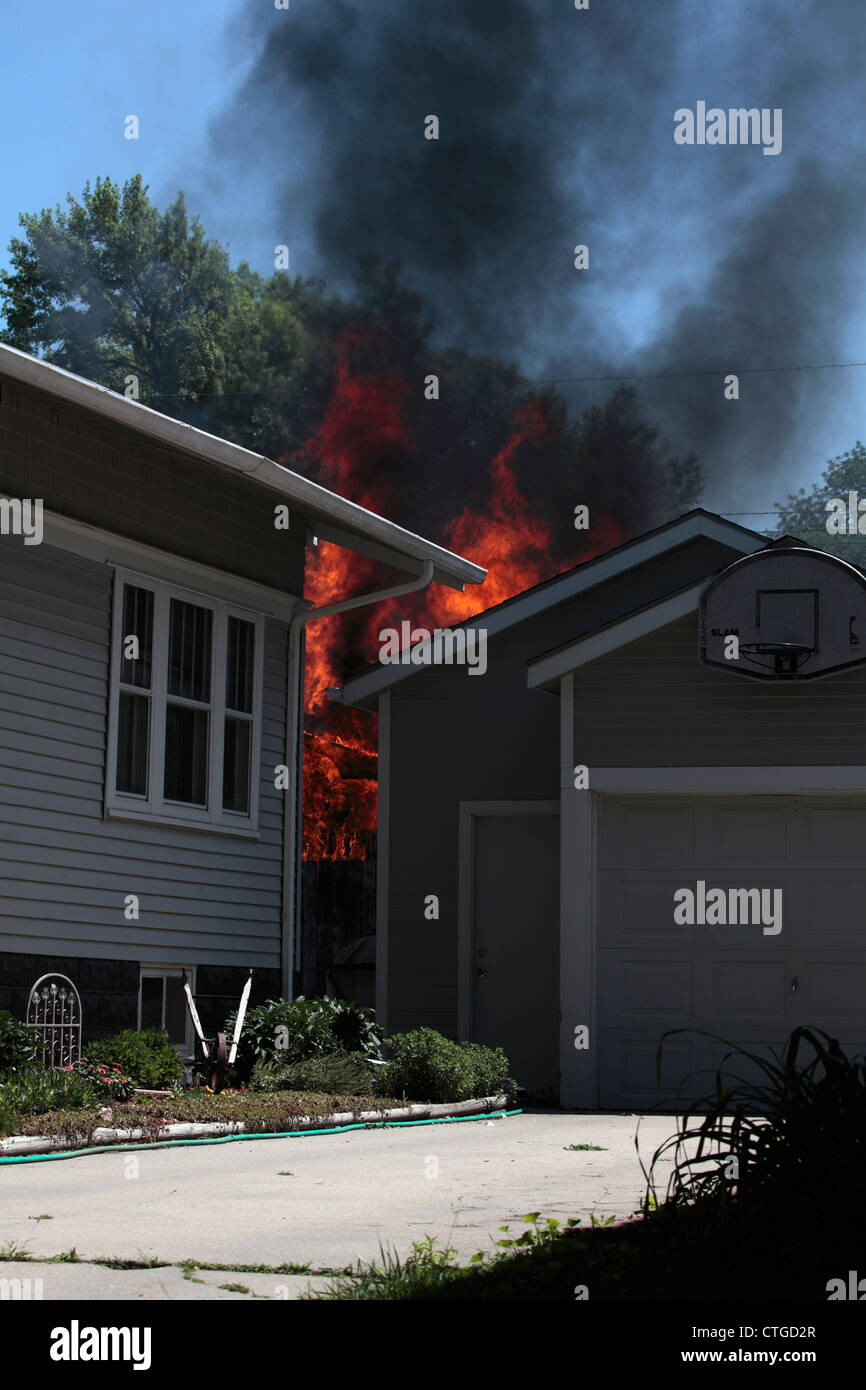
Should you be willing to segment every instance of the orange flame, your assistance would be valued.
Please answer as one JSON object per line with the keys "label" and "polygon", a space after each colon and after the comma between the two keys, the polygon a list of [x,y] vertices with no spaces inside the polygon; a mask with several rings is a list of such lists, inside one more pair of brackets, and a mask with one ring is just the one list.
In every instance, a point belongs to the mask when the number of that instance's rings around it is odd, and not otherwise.
{"label": "orange flame", "polygon": [[[365,858],[374,853],[377,803],[376,766],[376,716],[329,701],[326,691],[373,655],[382,626],[400,626],[388,619],[386,603],[320,621],[308,627],[306,651],[303,822],[305,859]],[[439,586],[400,599],[400,617],[429,628],[463,620],[504,601],[573,564],[574,556],[557,561],[553,532],[534,513],[516,481],[515,466],[519,449],[540,445],[553,429],[543,401],[533,399],[518,409],[512,434],[490,465],[488,502],[480,511],[467,507],[445,529],[442,544],[488,570],[485,583],[462,592]],[[394,374],[361,375],[354,369],[354,356],[375,341],[374,329],[354,325],[344,333],[338,349],[335,387],[321,426],[300,453],[320,460],[322,477],[333,489],[375,512],[387,511],[389,491],[382,463],[390,450],[412,448],[406,411],[409,386]],[[380,586],[375,563],[335,545],[320,541],[308,569],[306,595],[317,607]],[[620,542],[619,528],[611,521],[594,518],[592,548],[581,553],[584,560]]]}

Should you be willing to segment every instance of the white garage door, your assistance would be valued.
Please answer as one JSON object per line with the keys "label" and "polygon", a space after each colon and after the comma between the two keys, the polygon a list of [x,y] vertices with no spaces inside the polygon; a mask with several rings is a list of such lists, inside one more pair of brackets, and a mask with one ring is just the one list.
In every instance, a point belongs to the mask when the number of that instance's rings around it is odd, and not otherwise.
{"label": "white garage door", "polygon": [[[598,929],[599,1103],[604,1108],[642,1109],[656,1102],[656,1048],[667,1028],[703,1029],[755,1049],[778,1047],[797,1024],[816,1025],[856,1052],[866,1051],[866,796],[634,797],[600,797]],[[700,879],[707,888],[736,889],[781,889],[782,929],[778,935],[763,934],[762,925],[678,925],[674,917],[676,889],[695,888]],[[661,1094],[699,1096],[713,1089],[715,1068],[727,1049],[684,1033],[664,1044]]]}

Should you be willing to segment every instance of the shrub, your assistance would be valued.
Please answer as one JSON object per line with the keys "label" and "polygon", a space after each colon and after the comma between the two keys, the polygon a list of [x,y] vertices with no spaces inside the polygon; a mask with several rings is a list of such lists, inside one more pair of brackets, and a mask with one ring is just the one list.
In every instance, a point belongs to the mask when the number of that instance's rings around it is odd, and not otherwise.
{"label": "shrub", "polygon": [[15,1072],[22,1068],[35,1064],[38,1056],[38,1041],[35,1029],[30,1025],[19,1022],[12,1014],[5,1010],[0,1010],[0,1072]]}
{"label": "shrub", "polygon": [[118,1066],[139,1087],[146,1089],[169,1089],[181,1082],[182,1065],[177,1051],[165,1031],[156,1029],[139,1031],[128,1028],[108,1038],[88,1043],[86,1050],[88,1061]]}
{"label": "shrub", "polygon": [[0,1111],[30,1114],[42,1114],[55,1109],[93,1108],[100,1103],[97,1092],[87,1078],[65,1070],[45,1070],[33,1066],[15,1073],[7,1073],[0,1078]]}
{"label": "shrub", "polygon": [[250,1089],[261,1092],[292,1091],[327,1094],[370,1095],[375,1089],[379,1078],[373,1074],[381,1069],[373,1067],[363,1053],[339,1052],[311,1057],[286,1065],[280,1061],[258,1062],[253,1069]]}
{"label": "shrub", "polygon": [[64,1069],[66,1073],[80,1077],[90,1084],[94,1092],[103,1100],[128,1100],[132,1095],[135,1084],[132,1078],[124,1073],[121,1066],[97,1062],[89,1058],[85,1058]]}
{"label": "shrub", "polygon": [[[312,1057],[343,1052],[359,1052],[374,1058],[381,1057],[383,1037],[373,1011],[352,1003],[327,997],[309,999],[301,996],[292,1001],[271,1000],[247,1010],[236,1061],[238,1074],[242,1078],[249,1077],[256,1062],[274,1062],[283,1067]],[[232,1013],[226,1021],[225,1030],[228,1039],[233,1033],[236,1013]]]}
{"label": "shrub", "polygon": [[514,1083],[509,1076],[508,1061],[502,1049],[491,1049],[475,1043],[451,1041],[432,1029],[423,1028],[389,1038],[390,1058],[381,1070],[380,1087],[389,1094],[403,1095],[413,1101],[450,1102],[502,1094],[511,1099],[514,1094]]}
{"label": "shrub", "polygon": [[[700,1206],[702,1214],[725,1223],[733,1216],[798,1212],[798,1230],[802,1233],[817,1212],[822,1223],[827,1196],[845,1212],[862,1212],[866,1207],[866,1061],[860,1056],[846,1056],[837,1041],[818,1029],[797,1027],[779,1051],[764,1057],[732,1044],[718,1071],[713,1093],[695,1101],[685,1109],[677,1132],[653,1154],[652,1168],[673,1155],[674,1167],[669,1180],[668,1208]],[[752,1072],[753,1081],[727,1072],[730,1057]],[[662,1056],[665,1033],[656,1058]],[[657,1203],[655,1183],[650,1190]]]}

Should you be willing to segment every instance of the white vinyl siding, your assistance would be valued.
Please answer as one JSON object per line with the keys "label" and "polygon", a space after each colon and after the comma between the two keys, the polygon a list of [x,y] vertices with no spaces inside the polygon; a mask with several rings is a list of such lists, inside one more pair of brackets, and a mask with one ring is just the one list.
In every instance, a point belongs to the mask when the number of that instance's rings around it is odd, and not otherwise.
{"label": "white vinyl siding", "polygon": [[[276,968],[280,964],[284,793],[274,788],[274,766],[285,762],[287,624],[268,617],[262,623],[260,767],[252,798],[259,814],[257,836],[227,835],[210,827],[104,817],[112,571],[107,565],[46,546],[26,547],[12,537],[0,545],[0,950],[67,956]],[[140,898],[139,921],[124,919],[124,897],[132,892]]]}

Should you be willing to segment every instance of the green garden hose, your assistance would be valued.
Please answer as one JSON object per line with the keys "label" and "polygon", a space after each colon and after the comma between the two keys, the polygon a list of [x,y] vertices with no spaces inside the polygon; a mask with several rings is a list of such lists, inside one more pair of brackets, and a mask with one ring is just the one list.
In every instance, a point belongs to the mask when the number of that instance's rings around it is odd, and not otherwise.
{"label": "green garden hose", "polygon": [[523,1113],[521,1109],[514,1109],[467,1116],[445,1116],[414,1120],[373,1122],[361,1122],[320,1129],[302,1129],[285,1132],[257,1134],[238,1133],[229,1135],[170,1140],[142,1143],[107,1144],[46,1154],[38,1154],[0,1157],[0,1164],[13,1164],[64,1159],[98,1153],[167,1148],[196,1145],[219,1144],[239,1141],[330,1134],[362,1129],[383,1129],[434,1124],[449,1124],[487,1119],[503,1118]]}

